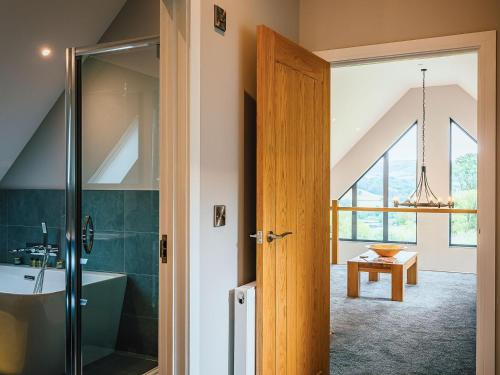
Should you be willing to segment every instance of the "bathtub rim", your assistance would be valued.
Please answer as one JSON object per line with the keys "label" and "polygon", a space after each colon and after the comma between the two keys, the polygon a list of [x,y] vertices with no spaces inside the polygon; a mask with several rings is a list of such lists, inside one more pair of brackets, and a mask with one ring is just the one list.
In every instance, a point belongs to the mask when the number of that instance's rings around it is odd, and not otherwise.
{"label": "bathtub rim", "polygon": [[[106,276],[106,278],[101,279],[91,282],[82,285],[83,287],[88,285],[95,284],[99,284],[113,279],[122,278],[127,278],[127,274],[123,273],[118,273],[94,271],[82,271],[82,274],[92,275],[99,276]],[[64,288],[56,291],[45,293],[36,294],[30,293],[18,293],[6,292],[0,291],[0,296],[31,296],[35,295],[40,296],[49,296],[66,291],[66,283],[64,286]],[[37,267],[32,267],[28,265],[17,265],[6,263],[0,263],[0,270],[5,267],[6,268],[14,268],[12,269],[22,268],[32,270],[37,272],[34,273],[38,274],[41,269]],[[46,268],[46,271],[52,272],[65,273],[66,275],[66,270],[62,269],[52,268]],[[66,279],[64,277],[64,283],[65,283]]]}

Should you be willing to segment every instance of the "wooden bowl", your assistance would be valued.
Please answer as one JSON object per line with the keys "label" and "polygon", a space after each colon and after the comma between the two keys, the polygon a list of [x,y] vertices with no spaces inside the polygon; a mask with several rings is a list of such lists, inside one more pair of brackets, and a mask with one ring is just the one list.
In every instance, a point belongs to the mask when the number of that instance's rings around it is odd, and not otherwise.
{"label": "wooden bowl", "polygon": [[397,244],[372,244],[367,246],[370,249],[376,252],[379,256],[384,257],[393,257],[398,254],[401,250],[405,249],[407,247]]}

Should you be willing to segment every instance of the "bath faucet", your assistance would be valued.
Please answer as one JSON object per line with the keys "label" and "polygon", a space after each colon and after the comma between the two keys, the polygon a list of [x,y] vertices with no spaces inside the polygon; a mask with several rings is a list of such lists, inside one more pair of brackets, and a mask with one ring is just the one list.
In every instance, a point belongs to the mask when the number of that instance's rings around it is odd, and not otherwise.
{"label": "bath faucet", "polygon": [[15,249],[9,250],[9,253],[14,254],[21,253],[25,253],[33,255],[52,257],[56,256],[59,251],[59,249],[50,245],[45,246],[43,245],[33,245],[26,248]]}
{"label": "bath faucet", "polygon": [[48,232],[46,222],[41,222],[42,232],[42,244],[33,244],[27,243],[26,248],[9,250],[10,254],[21,253],[27,253],[33,255],[52,257],[56,256],[59,250],[57,246],[53,246],[48,244]]}
{"label": "bath faucet", "polygon": [[59,251],[58,247],[54,247],[48,244],[48,235],[46,223],[42,221],[42,244],[27,244],[27,248],[9,250],[10,254],[25,253],[33,255],[42,256],[42,263],[41,268],[36,278],[33,294],[40,294],[43,290],[44,276],[48,261],[49,257],[56,257]]}
{"label": "bath faucet", "polygon": [[57,256],[59,249],[50,245],[45,246],[43,245],[32,245],[31,247],[20,249],[8,250],[12,254],[23,253],[27,253],[33,255],[42,256],[42,261],[41,268],[36,278],[35,285],[33,290],[33,294],[41,294],[43,291],[44,275],[47,268],[48,258]]}

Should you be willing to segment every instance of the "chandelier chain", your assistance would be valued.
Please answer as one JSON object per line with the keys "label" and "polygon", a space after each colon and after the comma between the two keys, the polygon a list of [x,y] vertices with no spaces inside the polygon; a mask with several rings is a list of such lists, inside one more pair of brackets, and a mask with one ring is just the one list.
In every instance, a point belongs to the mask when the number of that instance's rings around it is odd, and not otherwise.
{"label": "chandelier chain", "polygon": [[426,69],[422,69],[422,89],[423,87],[422,94],[423,98],[422,103],[423,108],[422,123],[422,165],[425,165],[425,138],[426,116],[426,90],[425,81]]}
{"label": "chandelier chain", "polygon": [[427,69],[421,69],[422,75],[422,124],[421,128],[422,134],[421,133],[422,145],[422,160],[421,171],[415,191],[404,201],[400,202],[398,198],[394,198],[394,206],[396,207],[400,206],[409,207],[436,207],[438,208],[445,207],[454,208],[454,203],[453,198],[449,197],[447,202],[443,202],[440,197],[436,197],[429,184],[427,176],[427,171],[425,163],[426,140],[425,136],[426,124],[426,86],[425,81]]}

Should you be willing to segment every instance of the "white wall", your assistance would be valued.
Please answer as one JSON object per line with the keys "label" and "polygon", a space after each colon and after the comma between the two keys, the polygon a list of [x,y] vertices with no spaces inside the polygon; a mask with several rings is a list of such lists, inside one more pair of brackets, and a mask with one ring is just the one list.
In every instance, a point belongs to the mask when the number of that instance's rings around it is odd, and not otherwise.
{"label": "white wall", "polygon": [[[224,36],[214,30],[213,24],[214,2],[201,0],[201,83],[201,155],[200,159],[201,197],[199,275],[200,309],[199,313],[200,341],[200,374],[232,374],[232,348],[230,338],[229,294],[232,288],[255,279],[255,244],[248,239],[248,234],[255,229],[255,138],[256,52],[256,25],[265,24],[293,40],[298,40],[298,15],[299,2],[295,0],[264,0],[242,1],[221,0],[216,3],[227,10],[227,30]],[[214,204],[225,204],[227,208],[227,226],[219,228],[213,228],[213,208]],[[191,327],[198,326],[191,321]]]}
{"label": "white wall", "polygon": [[[450,117],[476,138],[476,100],[457,85],[431,87],[427,89],[427,107],[426,152],[428,179],[435,194],[445,199],[449,194],[449,135]],[[332,170],[332,198],[337,199],[361,176],[415,120],[421,124],[421,88],[415,88],[408,91],[335,166]],[[468,272],[476,272],[476,248],[464,247],[449,247],[448,230],[448,214],[419,214],[417,218],[417,245],[408,248],[419,253],[419,268],[425,270]],[[343,263],[366,250],[364,242],[339,241],[339,262]],[[419,127],[419,147],[421,147]],[[419,148],[419,159],[422,153]]]}

